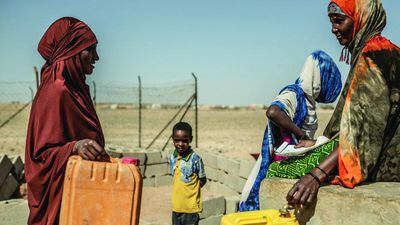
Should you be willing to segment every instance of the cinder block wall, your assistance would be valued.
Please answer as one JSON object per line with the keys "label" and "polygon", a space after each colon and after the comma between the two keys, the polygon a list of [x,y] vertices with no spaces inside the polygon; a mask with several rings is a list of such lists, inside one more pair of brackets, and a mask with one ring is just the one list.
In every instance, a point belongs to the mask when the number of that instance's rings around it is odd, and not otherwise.
{"label": "cinder block wall", "polygon": [[[196,151],[202,158],[205,165],[205,169],[208,181],[205,187],[217,196],[207,199],[203,199],[203,211],[200,215],[200,225],[212,225],[219,224],[221,219],[224,214],[237,212],[240,195],[249,174],[256,160],[242,160],[213,152],[197,150]],[[111,147],[107,150],[111,156],[120,158],[123,157],[135,157],[140,159],[140,167],[142,171],[144,187],[155,187],[167,185],[172,185],[172,178],[169,173],[169,167],[167,157],[170,153],[156,150],[132,149],[121,147]]]}
{"label": "cinder block wall", "polygon": [[0,154],[0,201],[9,199],[13,197],[18,197],[19,194],[18,189],[20,185],[25,182],[24,175],[24,164],[20,156],[9,156],[4,154]]}
{"label": "cinder block wall", "polygon": [[[315,225],[374,225],[378,224],[391,225],[396,225],[400,224],[400,183],[396,182],[380,182],[356,186],[353,190],[336,185],[330,185],[324,186],[319,189],[318,198],[309,208],[297,211],[296,216],[300,224]],[[286,195],[293,185],[298,180],[275,178],[266,179],[262,182],[260,192],[260,205],[262,209],[272,208],[277,209],[281,208],[286,202]]]}

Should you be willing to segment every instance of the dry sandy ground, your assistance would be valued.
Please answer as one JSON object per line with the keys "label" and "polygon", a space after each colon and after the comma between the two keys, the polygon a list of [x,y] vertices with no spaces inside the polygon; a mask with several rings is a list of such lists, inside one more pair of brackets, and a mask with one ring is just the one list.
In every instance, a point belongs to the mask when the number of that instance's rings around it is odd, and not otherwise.
{"label": "dry sandy ground", "polygon": [[[249,110],[242,109],[238,110],[199,110],[198,149],[216,151],[223,153],[241,155],[241,153],[256,152],[260,149],[262,138],[266,123],[265,111],[260,109],[258,110]],[[117,109],[115,110],[109,109],[98,109],[98,114],[102,124],[106,139],[106,143],[131,147],[138,147],[138,111],[134,109]],[[29,108],[24,110],[6,125],[0,129],[0,153],[23,155],[24,149]],[[146,147],[174,114],[178,110],[174,109],[162,110],[144,110],[142,124],[142,146]],[[16,111],[21,105],[0,105],[0,124]],[[331,114],[330,110],[317,110],[320,126],[316,134],[321,134]],[[165,131],[151,148],[162,148],[170,135],[173,124],[172,122]],[[192,124],[194,129],[194,111],[189,111],[185,120]],[[170,142],[167,148],[173,148]],[[195,139],[192,145],[195,146]]]}
{"label": "dry sandy ground", "polygon": [[[172,210],[171,201],[172,186],[163,186],[161,187],[145,187],[143,190],[142,196],[141,215],[141,219],[151,223],[163,225],[166,224],[171,224],[171,214]],[[208,199],[215,196],[211,192],[204,188],[202,190],[202,199]]]}
{"label": "dry sandy ground", "polygon": [[[214,151],[240,158],[250,157],[248,153],[253,152],[258,152],[261,146],[262,138],[266,123],[265,110],[241,110],[199,110],[199,145],[198,149]],[[100,118],[105,135],[107,144],[138,147],[138,111],[133,109],[98,109],[98,113]],[[156,224],[169,224],[171,220],[171,187],[165,186],[156,188],[146,187],[143,191],[141,218],[147,221]],[[0,153],[23,155],[24,151],[25,139],[28,116],[28,110],[25,110],[9,123],[0,130]],[[143,115],[143,128],[142,141],[144,147],[149,143],[163,127],[177,110],[144,110]],[[317,135],[321,134],[332,112],[324,109],[317,111],[320,125]],[[0,104],[0,124],[19,107],[17,106],[5,106]],[[155,144],[153,148],[161,148],[167,140],[172,128],[172,123]],[[191,110],[186,120],[194,125],[194,114]],[[212,194],[204,190],[203,199]],[[172,148],[171,142],[167,148]]]}

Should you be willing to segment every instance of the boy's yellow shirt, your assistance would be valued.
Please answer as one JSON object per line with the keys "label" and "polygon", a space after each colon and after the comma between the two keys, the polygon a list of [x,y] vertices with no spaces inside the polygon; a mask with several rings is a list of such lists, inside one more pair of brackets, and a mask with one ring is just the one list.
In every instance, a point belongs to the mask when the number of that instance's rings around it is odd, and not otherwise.
{"label": "boy's yellow shirt", "polygon": [[[173,173],[172,201],[172,211],[180,213],[200,213],[202,210],[201,192],[201,188],[199,176],[205,177],[204,166],[200,157],[195,153],[192,150],[189,155],[183,158],[179,156],[173,154],[171,159],[173,160],[173,164],[171,168],[171,172]],[[187,174],[182,174],[182,169]]]}

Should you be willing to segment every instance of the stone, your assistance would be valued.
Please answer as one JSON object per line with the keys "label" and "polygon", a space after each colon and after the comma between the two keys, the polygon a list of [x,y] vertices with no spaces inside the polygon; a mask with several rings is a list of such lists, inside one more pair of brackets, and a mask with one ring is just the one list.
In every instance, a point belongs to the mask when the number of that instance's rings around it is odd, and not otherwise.
{"label": "stone", "polygon": [[[315,202],[307,209],[299,210],[296,216],[301,224],[319,225],[360,224],[366,225],[379,224],[397,224],[400,220],[400,183],[396,182],[378,182],[357,186],[353,189],[349,189],[336,185],[330,185],[324,186],[319,189],[317,202]],[[260,192],[260,209],[280,209],[286,202],[286,194],[297,180],[273,178],[269,178],[262,181]]]}
{"label": "stone", "polygon": [[222,196],[218,196],[220,197],[212,197],[208,199],[203,201],[203,210],[200,214],[200,217],[201,219],[206,218],[212,216],[221,215],[225,213],[225,198]]}
{"label": "stone", "polygon": [[0,157],[0,187],[4,181],[5,182],[6,179],[11,171],[13,166],[11,161],[6,154],[1,154]]}
{"label": "stone", "polygon": [[17,189],[19,184],[15,177],[11,174],[9,174],[5,181],[3,183],[0,187],[0,201],[10,199],[12,195],[16,192]]}
{"label": "stone", "polygon": [[159,175],[159,176],[164,175],[168,175],[169,173],[169,165],[166,163],[162,163],[164,164],[158,164],[146,165],[146,177],[151,177]]}
{"label": "stone", "polygon": [[240,162],[232,158],[229,158],[225,155],[219,155],[217,165],[219,170],[220,169],[226,171],[227,173],[234,174],[239,174],[239,172]]}
{"label": "stone", "polygon": [[166,176],[155,176],[155,187],[165,186],[169,186],[172,185],[173,181],[173,180],[172,176],[168,175]]}
{"label": "stone", "polygon": [[252,170],[254,166],[256,161],[254,160],[242,160],[241,159],[240,164],[239,176],[243,178],[247,179]]}
{"label": "stone", "polygon": [[233,213],[239,212],[238,211],[239,207],[240,197],[239,195],[234,195],[236,196],[231,196],[225,197],[226,207],[226,214]]}
{"label": "stone", "polygon": [[219,225],[222,218],[222,215],[215,215],[217,216],[213,216],[206,218],[205,218],[199,221],[199,225]]}

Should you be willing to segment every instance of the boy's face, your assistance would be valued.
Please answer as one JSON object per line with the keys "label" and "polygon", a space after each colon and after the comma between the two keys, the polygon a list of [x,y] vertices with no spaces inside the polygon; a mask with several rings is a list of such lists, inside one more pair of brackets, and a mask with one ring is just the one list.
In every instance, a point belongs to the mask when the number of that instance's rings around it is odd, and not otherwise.
{"label": "boy's face", "polygon": [[180,155],[184,153],[189,149],[191,141],[192,141],[192,136],[189,136],[188,132],[183,130],[177,130],[173,132],[173,136],[172,137],[174,145]]}

